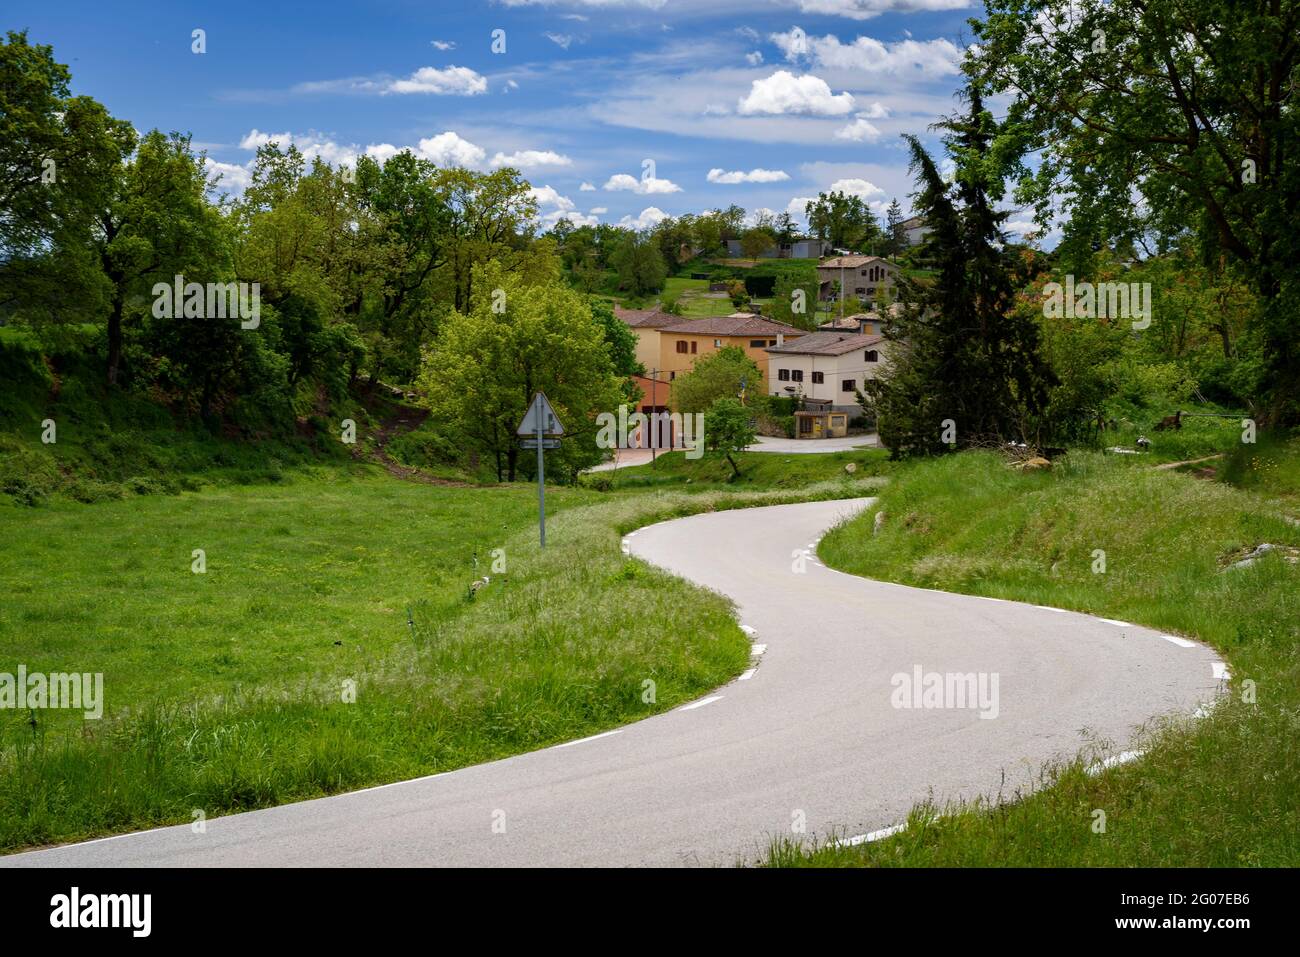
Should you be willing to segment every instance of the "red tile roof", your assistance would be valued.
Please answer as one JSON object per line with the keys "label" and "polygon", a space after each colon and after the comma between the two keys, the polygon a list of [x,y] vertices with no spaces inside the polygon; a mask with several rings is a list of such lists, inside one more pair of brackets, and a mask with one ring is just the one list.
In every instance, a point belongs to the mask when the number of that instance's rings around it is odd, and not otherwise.
{"label": "red tile roof", "polygon": [[731,315],[690,320],[682,320],[673,325],[663,327],[662,332],[738,337],[757,336],[771,337],[776,335],[795,336],[802,336],[805,332],[791,325],[748,313],[736,313]]}

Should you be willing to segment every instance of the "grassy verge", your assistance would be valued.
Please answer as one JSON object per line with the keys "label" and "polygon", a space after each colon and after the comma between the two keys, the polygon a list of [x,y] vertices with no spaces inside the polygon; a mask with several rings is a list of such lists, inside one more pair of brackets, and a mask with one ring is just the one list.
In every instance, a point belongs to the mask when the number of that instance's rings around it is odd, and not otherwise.
{"label": "grassy verge", "polygon": [[731,468],[723,457],[711,454],[695,459],[687,459],[683,453],[675,452],[659,455],[652,464],[618,469],[608,473],[593,473],[592,479],[608,476],[608,486],[616,491],[679,488],[686,491],[723,488],[738,489],[795,489],[812,483],[839,482],[850,487],[864,478],[888,475],[893,467],[888,461],[888,453],[877,449],[811,454],[789,454],[748,452],[735,456],[742,474],[733,481]]}
{"label": "grassy verge", "polygon": [[[210,817],[447,770],[583,736],[674,707],[730,679],[748,664],[748,645],[724,599],[620,555],[620,535],[642,524],[711,509],[841,496],[839,481],[796,491],[612,494],[563,489],[549,493],[548,549],[537,549],[531,486],[460,489],[401,482],[372,469],[295,475],[281,486],[231,489],[86,506],[56,501],[44,509],[0,506],[0,578],[13,585],[0,612],[0,671],[103,671],[106,712],[98,722],[65,712],[0,712],[0,848],[13,849],[189,820],[195,808]],[[194,548],[206,549],[206,574],[190,571]],[[470,600],[468,582],[484,573],[492,580]]]}
{"label": "grassy verge", "polygon": [[[1044,770],[1042,784],[1052,786],[1015,803],[954,808],[916,807],[908,830],[887,840],[852,848],[775,845],[767,863],[779,866],[1004,866],[1008,865],[1171,866],[1296,865],[1300,860],[1300,567],[1275,554],[1248,567],[1224,571],[1225,563],[1263,541],[1300,546],[1300,529],[1287,523],[1268,500],[1256,494],[1119,457],[1073,452],[1053,473],[1017,474],[991,453],[968,453],[901,467],[879,500],[886,517],[880,534],[872,535],[875,509],[825,536],[818,553],[832,567],[904,583],[1070,608],[1197,637],[1217,647],[1232,667],[1232,692],[1208,719],[1158,730],[1143,760],[1089,777],[1078,760]],[[1093,831],[1096,809],[1106,812],[1106,832]],[[1099,550],[1105,551],[1105,572],[1094,572]]]}

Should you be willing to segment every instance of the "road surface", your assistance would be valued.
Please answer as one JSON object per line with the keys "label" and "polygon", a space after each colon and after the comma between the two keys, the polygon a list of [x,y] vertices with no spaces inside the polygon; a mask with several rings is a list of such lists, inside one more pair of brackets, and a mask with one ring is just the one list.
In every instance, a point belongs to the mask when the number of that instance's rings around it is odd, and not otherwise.
{"label": "road surface", "polygon": [[[590,739],[426,778],[207,821],[202,835],[184,825],[0,858],[0,866],[567,865],[728,865],[760,858],[771,837],[795,834],[857,836],[897,824],[917,800],[1006,795],[1032,783],[1041,764],[1087,745],[1082,728],[1124,750],[1136,728],[1155,715],[1191,711],[1214,698],[1223,666],[1209,648],[1144,629],[1057,610],[886,584],[835,572],[804,556],[825,530],[870,503],[862,498],[705,514],[643,528],[626,541],[630,553],[732,597],[761,654],[744,677],[678,709]],[[996,674],[998,694],[975,707],[900,707],[896,676],[918,672],[984,675],[989,693]]]}

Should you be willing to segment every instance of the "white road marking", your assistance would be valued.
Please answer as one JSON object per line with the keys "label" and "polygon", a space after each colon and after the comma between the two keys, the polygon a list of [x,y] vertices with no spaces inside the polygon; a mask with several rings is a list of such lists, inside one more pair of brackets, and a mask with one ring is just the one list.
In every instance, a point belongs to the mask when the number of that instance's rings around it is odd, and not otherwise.
{"label": "white road marking", "polygon": [[1044,610],[1059,613],[1068,613],[1068,611],[1064,609],[1057,608],[1049,606],[1035,605],[1034,607]]}
{"label": "white road marking", "polygon": [[742,681],[750,680],[756,672],[757,668],[750,668],[740,675],[737,680]]}
{"label": "white road marking", "polygon": [[696,709],[712,703],[722,699],[725,696],[719,695],[715,695],[700,700],[676,709],[679,711],[686,711]]}
{"label": "white road marking", "polygon": [[555,745],[550,749],[561,749],[622,733],[623,728],[610,731]]}
{"label": "white road marking", "polygon": [[904,822],[886,828],[849,838],[832,842],[836,846],[857,846],[862,844],[874,842],[904,831],[908,825]]}
{"label": "white road marking", "polygon": [[751,645],[751,654],[754,656],[762,656],[765,652],[768,646],[764,643],[756,643]]}
{"label": "white road marking", "polygon": [[1181,647],[1189,648],[1191,647],[1195,647],[1195,643],[1186,639],[1177,636],[1169,635],[1162,635],[1164,639]]}
{"label": "white road marking", "polygon": [[1213,676],[1216,680],[1226,680],[1231,678],[1231,674],[1226,664],[1221,661],[1216,661],[1211,663]]}
{"label": "white road marking", "polygon": [[742,631],[748,636],[752,637],[757,634],[756,629],[748,625],[744,624],[740,624],[739,626]]}
{"label": "white road marking", "polygon": [[1125,751],[1107,758],[1087,768],[1086,773],[1091,776],[1095,776],[1107,769],[1133,761],[1141,757],[1145,752],[1141,750]]}
{"label": "white road marking", "polygon": [[1135,627],[1129,623],[1122,621],[1105,618],[1098,618],[1098,620],[1120,627],[1127,628]]}

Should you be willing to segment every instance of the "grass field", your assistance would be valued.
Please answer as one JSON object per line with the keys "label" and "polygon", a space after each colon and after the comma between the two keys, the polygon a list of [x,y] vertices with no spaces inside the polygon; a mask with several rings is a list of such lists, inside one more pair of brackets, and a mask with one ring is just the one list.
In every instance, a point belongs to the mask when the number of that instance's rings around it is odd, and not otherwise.
{"label": "grass field", "polygon": [[721,456],[707,455],[697,459],[689,459],[681,452],[662,453],[650,464],[619,469],[607,474],[614,490],[680,489],[684,491],[699,491],[726,488],[738,490],[751,489],[796,489],[813,483],[830,482],[845,485],[845,498],[864,493],[851,491],[866,479],[888,475],[893,467],[888,461],[888,453],[876,448],[854,451],[812,454],[790,454],[747,452],[735,456],[742,475],[733,481],[730,467]]}
{"label": "grass field", "polygon": [[[397,480],[372,466],[298,472],[276,485],[225,488],[88,505],[58,500],[39,507],[0,505],[0,579],[13,584],[0,613],[0,670],[103,672],[105,718],[83,721],[79,712],[0,712],[0,848],[11,849],[190,820],[195,808],[209,817],[432,773],[557,743],[666,710],[722,684],[746,666],[750,649],[725,600],[620,555],[620,535],[639,525],[697,511],[843,495],[840,482],[795,491],[605,494],[579,489],[552,489],[547,550],[537,548],[533,487],[453,488]],[[190,570],[195,547],[206,551],[206,574]],[[467,586],[483,573],[492,580],[470,601]],[[645,681],[655,682],[654,701],[644,701]]]}
{"label": "grass field", "polygon": [[[1286,485],[1271,485],[1268,496],[1150,466],[1150,460],[1075,451],[1052,473],[1018,474],[992,453],[967,453],[899,468],[879,499],[885,527],[873,536],[874,509],[825,536],[818,550],[824,562],[842,570],[909,584],[1075,609],[1199,638],[1220,650],[1234,675],[1230,694],[1208,719],[1162,729],[1142,760],[1091,777],[1079,761],[1044,770],[1043,783],[1056,786],[1014,803],[946,808],[918,805],[907,830],[889,839],[856,847],[774,845],[769,865],[880,866],[1151,866],[1298,865],[1300,859],[1300,632],[1300,568],[1276,553],[1247,568],[1225,570],[1225,565],[1262,541],[1300,547],[1300,528],[1288,522],[1275,497]],[[1107,812],[1107,831],[1093,833],[1093,809]],[[1105,572],[1093,572],[1098,550],[1105,551]]]}

